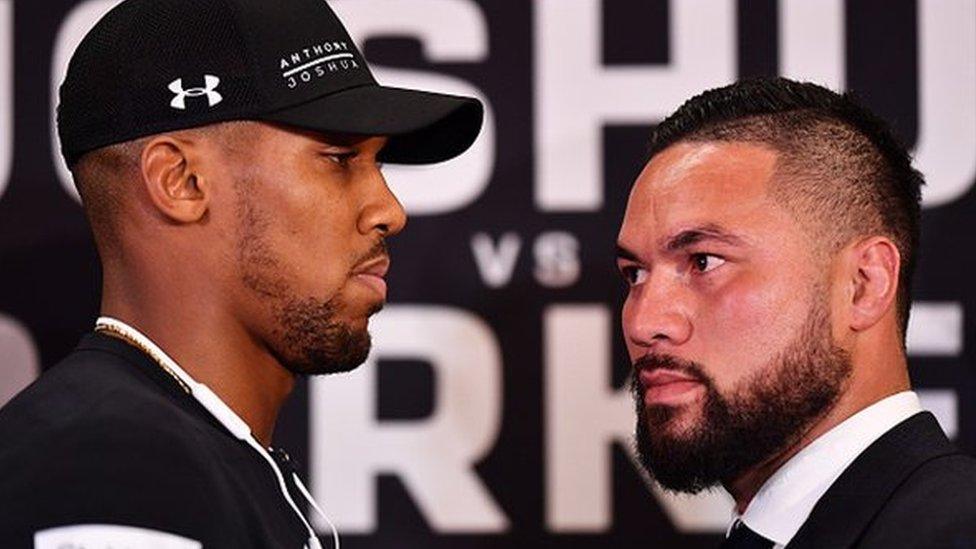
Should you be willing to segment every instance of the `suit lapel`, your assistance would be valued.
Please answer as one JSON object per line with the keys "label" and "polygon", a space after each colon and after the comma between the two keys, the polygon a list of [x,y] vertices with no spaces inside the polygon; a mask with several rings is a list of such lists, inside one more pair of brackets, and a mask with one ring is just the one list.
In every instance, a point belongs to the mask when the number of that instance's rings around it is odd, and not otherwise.
{"label": "suit lapel", "polygon": [[886,433],[865,450],[841,475],[816,504],[809,517],[788,545],[792,549],[853,546],[901,482],[920,466],[931,459],[958,452],[946,437],[932,414],[923,411],[907,419]]}

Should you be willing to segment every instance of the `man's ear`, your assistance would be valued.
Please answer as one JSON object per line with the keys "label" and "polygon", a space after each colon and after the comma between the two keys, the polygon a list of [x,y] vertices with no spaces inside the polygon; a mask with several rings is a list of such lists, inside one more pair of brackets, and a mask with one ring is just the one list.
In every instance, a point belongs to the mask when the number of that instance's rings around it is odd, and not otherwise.
{"label": "man's ear", "polygon": [[850,286],[848,309],[850,328],[856,331],[863,331],[873,326],[890,310],[894,308],[897,297],[901,259],[897,246],[888,238],[881,236],[874,236],[857,242],[848,248],[847,275]]}
{"label": "man's ear", "polygon": [[165,134],[154,138],[144,146],[141,157],[141,170],[143,182],[151,200],[159,212],[169,219],[177,223],[194,223],[203,218],[208,208],[211,190],[208,185],[208,181],[198,173],[195,159],[199,149],[194,142],[172,135]]}

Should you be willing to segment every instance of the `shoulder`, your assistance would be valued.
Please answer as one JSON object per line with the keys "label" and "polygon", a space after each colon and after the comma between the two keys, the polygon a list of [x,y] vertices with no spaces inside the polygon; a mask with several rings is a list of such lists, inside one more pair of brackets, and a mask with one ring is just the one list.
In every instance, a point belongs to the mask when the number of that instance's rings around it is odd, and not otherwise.
{"label": "shoulder", "polygon": [[934,540],[944,540],[943,546],[956,546],[958,541],[976,539],[976,461],[960,453],[947,438],[932,413],[918,413],[896,425],[867,447],[843,472],[820,499],[790,545],[796,547],[851,546],[878,548],[885,547],[914,548],[931,547]]}
{"label": "shoulder", "polygon": [[967,514],[976,529],[976,458],[959,453],[936,457],[923,463],[902,483],[894,493],[888,503],[888,507],[926,502],[926,509],[916,510],[924,513],[930,510],[954,509],[956,514]]}
{"label": "shoulder", "polygon": [[125,357],[103,349],[77,350],[43,374],[31,385],[0,410],[0,439],[6,442],[0,449],[0,463],[11,455],[37,453],[37,458],[52,459],[56,457],[49,451],[58,448],[76,455],[81,450],[91,452],[110,446],[117,450],[128,442],[136,442],[143,438],[148,442],[191,437],[207,423],[194,414],[187,400],[152,377],[155,372],[142,370],[148,365],[136,363]]}
{"label": "shoulder", "polygon": [[[29,445],[47,440],[62,440],[67,433],[114,424],[124,427],[139,423],[143,428],[166,430],[169,424],[192,421],[192,414],[187,413],[185,404],[180,402],[180,395],[159,381],[158,374],[145,359],[135,360],[133,353],[128,356],[109,347],[101,348],[81,348],[76,350],[45,372],[32,384],[0,410],[0,439],[13,443],[14,448],[22,441]],[[11,446],[6,445],[0,452],[0,459]]]}
{"label": "shoulder", "polygon": [[134,365],[110,354],[77,352],[47,373],[0,412],[0,437],[6,442],[0,450],[0,499],[20,503],[12,512],[0,514],[0,538],[16,540],[49,526],[93,523],[141,526],[201,539],[220,525],[222,500],[229,500],[214,461],[213,426],[179,405],[173,396],[134,369]]}
{"label": "shoulder", "polygon": [[976,538],[976,458],[961,454],[952,454],[936,457],[923,463],[908,476],[896,489],[879,512],[865,536],[865,540],[871,541],[868,546],[928,547],[935,546],[965,546]]}

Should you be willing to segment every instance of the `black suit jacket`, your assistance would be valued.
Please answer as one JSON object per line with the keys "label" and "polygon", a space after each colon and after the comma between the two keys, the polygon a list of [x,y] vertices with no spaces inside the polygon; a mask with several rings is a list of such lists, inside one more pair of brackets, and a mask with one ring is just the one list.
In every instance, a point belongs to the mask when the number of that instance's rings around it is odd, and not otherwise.
{"label": "black suit jacket", "polygon": [[976,459],[961,453],[951,444],[932,415],[926,412],[915,415],[896,426],[867,448],[840,476],[815,506],[810,516],[788,545],[788,549],[832,548],[976,548]]}

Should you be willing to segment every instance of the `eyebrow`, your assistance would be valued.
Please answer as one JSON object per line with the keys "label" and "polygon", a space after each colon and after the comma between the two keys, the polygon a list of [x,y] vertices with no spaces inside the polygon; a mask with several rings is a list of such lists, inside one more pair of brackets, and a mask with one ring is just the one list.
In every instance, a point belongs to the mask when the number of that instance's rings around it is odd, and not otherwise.
{"label": "eyebrow", "polygon": [[702,226],[696,227],[682,231],[666,239],[663,247],[670,252],[678,251],[703,241],[713,240],[736,246],[740,246],[744,244],[743,239],[736,235],[725,230],[717,225],[711,224],[707,224]]}
{"label": "eyebrow", "polygon": [[[713,240],[736,246],[741,246],[745,245],[745,240],[738,236],[725,230],[716,224],[707,224],[682,231],[664,240],[663,247],[670,252],[679,251],[700,242]],[[616,246],[616,258],[631,261],[640,262],[639,256],[634,252],[619,243]]]}
{"label": "eyebrow", "polygon": [[616,246],[616,259],[623,259],[633,261],[638,261],[637,255],[635,253],[624,247],[618,243]]}

